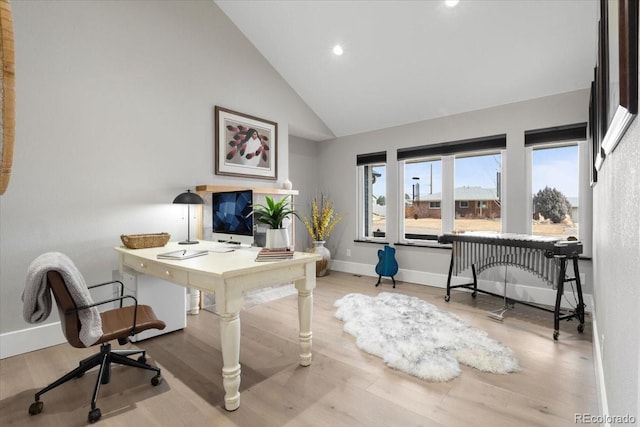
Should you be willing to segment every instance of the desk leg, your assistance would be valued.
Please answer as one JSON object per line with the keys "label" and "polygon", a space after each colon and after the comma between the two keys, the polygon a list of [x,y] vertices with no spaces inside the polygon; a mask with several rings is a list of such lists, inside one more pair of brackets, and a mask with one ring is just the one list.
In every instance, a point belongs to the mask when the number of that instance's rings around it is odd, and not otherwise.
{"label": "desk leg", "polygon": [[190,287],[189,292],[190,298],[189,309],[188,313],[192,315],[198,315],[200,310],[202,301],[201,300],[201,292],[198,290]]}
{"label": "desk leg", "polygon": [[239,363],[240,341],[240,323],[239,312],[227,314],[220,314],[220,329],[223,364],[222,374],[225,393],[225,409],[229,411],[235,411],[240,405],[240,395],[239,390],[241,378],[241,367]]}
{"label": "desk leg", "polygon": [[312,290],[302,290],[298,289],[298,304],[299,326],[299,337],[301,349],[300,356],[300,366],[308,366],[311,364],[312,354],[311,356],[312,336],[311,325],[313,306],[313,295]]}

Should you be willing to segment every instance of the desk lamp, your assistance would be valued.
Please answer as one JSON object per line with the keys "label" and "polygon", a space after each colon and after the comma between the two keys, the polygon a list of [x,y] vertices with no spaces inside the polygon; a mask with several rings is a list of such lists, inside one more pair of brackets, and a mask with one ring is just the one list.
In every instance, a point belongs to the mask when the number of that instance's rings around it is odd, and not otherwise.
{"label": "desk lamp", "polygon": [[189,190],[185,191],[187,192],[182,193],[176,197],[173,201],[174,204],[187,204],[188,208],[188,219],[187,240],[178,242],[181,244],[197,244],[200,243],[196,240],[190,240],[190,206],[193,204],[204,204],[204,200],[197,194],[193,193]]}

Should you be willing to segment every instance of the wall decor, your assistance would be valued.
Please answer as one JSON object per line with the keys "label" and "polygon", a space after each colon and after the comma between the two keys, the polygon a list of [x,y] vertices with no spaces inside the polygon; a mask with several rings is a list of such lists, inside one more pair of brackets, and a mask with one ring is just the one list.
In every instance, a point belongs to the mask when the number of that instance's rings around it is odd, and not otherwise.
{"label": "wall decor", "polygon": [[216,174],[243,177],[277,180],[277,123],[216,106],[215,111],[215,150],[216,154],[215,169]]}
{"label": "wall decor", "polygon": [[1,111],[0,118],[0,195],[4,194],[8,186],[12,167],[15,131],[15,65],[14,42],[12,15],[11,8],[8,0],[0,0],[0,92],[0,107]]}
{"label": "wall decor", "polygon": [[601,18],[603,25],[603,35],[606,41],[604,45],[605,53],[604,57],[606,70],[604,86],[606,93],[606,119],[605,124],[606,132],[601,145],[605,155],[611,153],[619,142],[629,125],[634,119],[638,112],[638,18],[639,9],[637,0],[601,0]]}
{"label": "wall decor", "polygon": [[[589,106],[588,137],[588,144],[589,156],[591,161],[590,174],[590,185],[593,187],[597,182],[598,169],[596,168],[597,152],[599,149],[599,142],[596,133],[596,116],[597,112],[596,103],[596,83],[595,77],[591,84]],[[597,68],[594,68],[594,76],[597,76]]]}
{"label": "wall decor", "polygon": [[[594,69],[594,76],[593,111],[592,148],[593,168],[595,171],[595,180],[592,180],[592,184],[597,181],[597,171],[599,171],[604,161],[605,153],[602,147],[602,142],[606,133],[607,113],[607,95],[606,86],[608,79],[607,74],[608,74],[606,54],[606,46],[607,38],[605,34],[607,27],[604,19],[600,19],[598,23],[598,34],[596,52],[597,52],[596,65]],[[604,2],[605,0],[601,0],[601,9]]]}

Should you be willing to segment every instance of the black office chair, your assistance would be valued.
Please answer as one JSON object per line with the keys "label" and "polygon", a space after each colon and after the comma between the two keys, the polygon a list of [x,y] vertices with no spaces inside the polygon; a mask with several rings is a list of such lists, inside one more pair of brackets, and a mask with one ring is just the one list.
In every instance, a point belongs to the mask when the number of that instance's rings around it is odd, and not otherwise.
{"label": "black office chair", "polygon": [[[108,384],[110,380],[111,364],[115,363],[154,371],[156,375],[150,380],[153,386],[159,385],[162,381],[161,370],[146,363],[145,350],[112,350],[109,342],[116,339],[122,345],[126,344],[130,336],[148,329],[165,329],[165,323],[157,319],[151,307],[146,305],[138,305],[135,297],[124,295],[124,287],[122,282],[114,281],[87,287],[89,289],[116,283],[120,285],[120,296],[104,301],[81,307],[76,305],[62,275],[58,271],[51,270],[46,273],[48,285],[56,301],[60,317],[62,330],[69,344],[77,348],[88,348],[80,339],[80,332],[81,324],[79,316],[80,311],[88,308],[119,301],[121,307],[100,313],[103,334],[92,346],[100,344],[100,352],[82,360],[77,368],[68,373],[35,394],[35,401],[29,406],[29,415],[36,415],[43,411],[43,404],[39,397],[48,391],[73,379],[83,376],[85,372],[99,365],[99,371],[92,397],[91,409],[88,415],[88,421],[92,423],[100,419],[101,415],[100,409],[96,407],[97,397],[101,384]],[[123,299],[133,299],[134,305],[122,307]],[[128,356],[140,354],[136,361]]]}

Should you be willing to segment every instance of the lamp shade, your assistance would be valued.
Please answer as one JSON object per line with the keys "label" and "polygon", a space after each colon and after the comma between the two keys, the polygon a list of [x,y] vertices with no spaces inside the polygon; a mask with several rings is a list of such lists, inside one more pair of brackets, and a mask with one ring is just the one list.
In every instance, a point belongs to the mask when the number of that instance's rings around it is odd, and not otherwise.
{"label": "lamp shade", "polygon": [[187,192],[182,193],[176,197],[173,201],[174,204],[204,204],[204,200],[197,194],[193,193],[189,190],[185,191]]}

